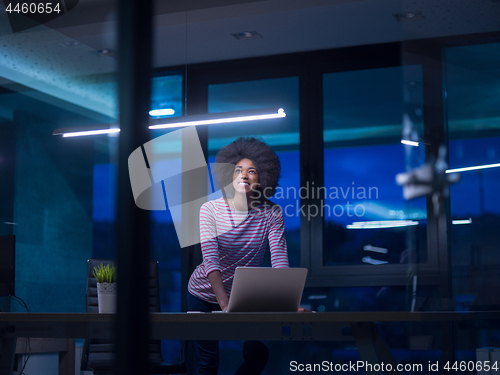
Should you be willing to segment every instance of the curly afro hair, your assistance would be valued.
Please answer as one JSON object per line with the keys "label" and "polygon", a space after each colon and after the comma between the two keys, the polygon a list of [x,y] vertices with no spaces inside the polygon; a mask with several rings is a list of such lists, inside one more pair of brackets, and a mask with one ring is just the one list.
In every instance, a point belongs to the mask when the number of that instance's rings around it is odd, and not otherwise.
{"label": "curly afro hair", "polygon": [[[280,177],[281,167],[279,159],[275,152],[262,140],[254,137],[241,137],[228,145],[220,149],[215,158],[215,171],[217,175],[217,184],[219,188],[225,196],[234,197],[234,189],[232,183],[233,179],[234,167],[239,160],[246,159],[251,160],[257,168],[259,175],[260,192],[265,198],[269,199],[275,194],[278,183]],[[227,164],[233,165],[233,168],[227,168]]]}

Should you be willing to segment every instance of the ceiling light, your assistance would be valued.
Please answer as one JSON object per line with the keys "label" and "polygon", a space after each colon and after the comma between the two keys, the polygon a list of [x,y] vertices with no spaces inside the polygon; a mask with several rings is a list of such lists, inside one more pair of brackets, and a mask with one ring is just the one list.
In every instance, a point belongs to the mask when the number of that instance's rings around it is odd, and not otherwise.
{"label": "ceiling light", "polygon": [[241,32],[233,33],[231,35],[235,37],[236,39],[241,40],[258,39],[263,38],[260,34],[255,31],[245,31]]}
{"label": "ceiling light", "polygon": [[496,163],[498,164],[481,165],[479,166],[468,167],[453,169],[446,170],[446,173],[451,173],[462,172],[466,171],[484,169],[500,167],[500,163]]}
{"label": "ceiling light", "polygon": [[418,221],[406,220],[388,220],[384,221],[374,221],[358,222],[354,222],[350,225],[345,226],[348,229],[374,229],[387,228],[404,227],[409,226],[418,225]]}
{"label": "ceiling light", "polygon": [[75,132],[65,133],[61,136],[66,137],[70,137],[87,136],[91,135],[110,134],[120,132],[120,129],[103,129],[99,130],[87,131]]}
{"label": "ceiling light", "polygon": [[118,133],[120,130],[117,126],[117,124],[103,124],[99,125],[83,126],[78,127],[60,128],[54,130],[52,135],[61,135],[64,137],[73,137],[94,135]]}
{"label": "ceiling light", "polygon": [[470,217],[469,219],[461,220],[452,220],[452,224],[455,225],[459,225],[470,224],[472,223],[472,219]]}
{"label": "ceiling light", "polygon": [[420,11],[410,11],[408,12],[404,12],[398,13],[393,15],[399,23],[400,22],[411,21],[420,20],[424,19],[424,17]]}
{"label": "ceiling light", "polygon": [[176,117],[165,119],[155,119],[150,121],[149,129],[160,129],[187,126],[202,125],[219,124],[237,122],[260,120],[286,117],[286,114],[282,108],[269,108],[267,109],[261,109],[238,111],[200,115],[191,115]]}
{"label": "ceiling light", "polygon": [[89,52],[99,57],[116,57],[117,54],[116,51],[109,49],[102,49],[98,50],[92,51]]}
{"label": "ceiling light", "polygon": [[165,109],[157,109],[151,110],[149,111],[149,115],[155,117],[162,116],[173,115],[175,114],[175,110],[171,108],[167,108]]}
{"label": "ceiling light", "polygon": [[[282,108],[269,108],[267,109],[260,109],[219,113],[200,115],[183,116],[170,118],[154,119],[150,120],[150,124],[149,129],[161,129],[197,125],[218,124],[279,118],[283,118],[287,116]],[[55,129],[52,135],[61,135],[64,137],[71,137],[93,135],[118,133],[120,130],[117,124],[102,124],[96,125]]]}
{"label": "ceiling light", "polygon": [[419,143],[417,142],[406,140],[401,140],[401,143],[407,145],[418,147],[419,145]]}
{"label": "ceiling light", "polygon": [[368,251],[375,252],[379,253],[386,254],[388,253],[388,249],[379,247],[377,247],[370,245],[365,245],[363,248],[364,251]]}
{"label": "ceiling light", "polygon": [[387,264],[389,262],[385,261],[377,260],[372,258],[368,256],[362,258],[362,262],[370,264],[375,265]]}
{"label": "ceiling light", "polygon": [[79,46],[80,44],[79,42],[72,40],[68,40],[60,42],[61,45],[67,47],[72,47]]}

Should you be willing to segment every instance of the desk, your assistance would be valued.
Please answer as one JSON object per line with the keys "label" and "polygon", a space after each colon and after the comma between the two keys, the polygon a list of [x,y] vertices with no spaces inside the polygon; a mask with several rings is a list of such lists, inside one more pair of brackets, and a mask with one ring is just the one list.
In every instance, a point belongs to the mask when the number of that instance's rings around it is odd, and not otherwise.
{"label": "desk", "polygon": [[[379,331],[375,322],[449,322],[498,319],[500,311],[487,312],[341,312],[319,313],[150,313],[151,339],[176,339],[192,340],[196,339],[241,340],[279,340],[356,341],[363,362],[396,364]],[[0,313],[0,335],[3,341],[20,337],[73,338],[113,338],[114,314],[82,313]],[[8,358],[8,347],[4,343],[0,360]]]}

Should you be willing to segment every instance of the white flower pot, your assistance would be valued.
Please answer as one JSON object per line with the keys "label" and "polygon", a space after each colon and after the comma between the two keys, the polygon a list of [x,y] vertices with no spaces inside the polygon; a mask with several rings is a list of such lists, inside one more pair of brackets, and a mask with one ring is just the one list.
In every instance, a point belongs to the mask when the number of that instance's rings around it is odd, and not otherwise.
{"label": "white flower pot", "polygon": [[117,303],[117,283],[97,283],[98,305],[99,313],[116,313],[117,307],[116,309]]}

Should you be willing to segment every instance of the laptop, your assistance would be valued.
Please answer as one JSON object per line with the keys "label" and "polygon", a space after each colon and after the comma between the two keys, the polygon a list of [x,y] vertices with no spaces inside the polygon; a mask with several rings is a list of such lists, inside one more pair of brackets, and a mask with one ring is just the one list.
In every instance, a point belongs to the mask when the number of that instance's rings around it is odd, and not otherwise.
{"label": "laptop", "polygon": [[305,283],[308,269],[304,268],[280,268],[258,267],[236,267],[234,278],[227,312],[297,312],[299,307]]}

